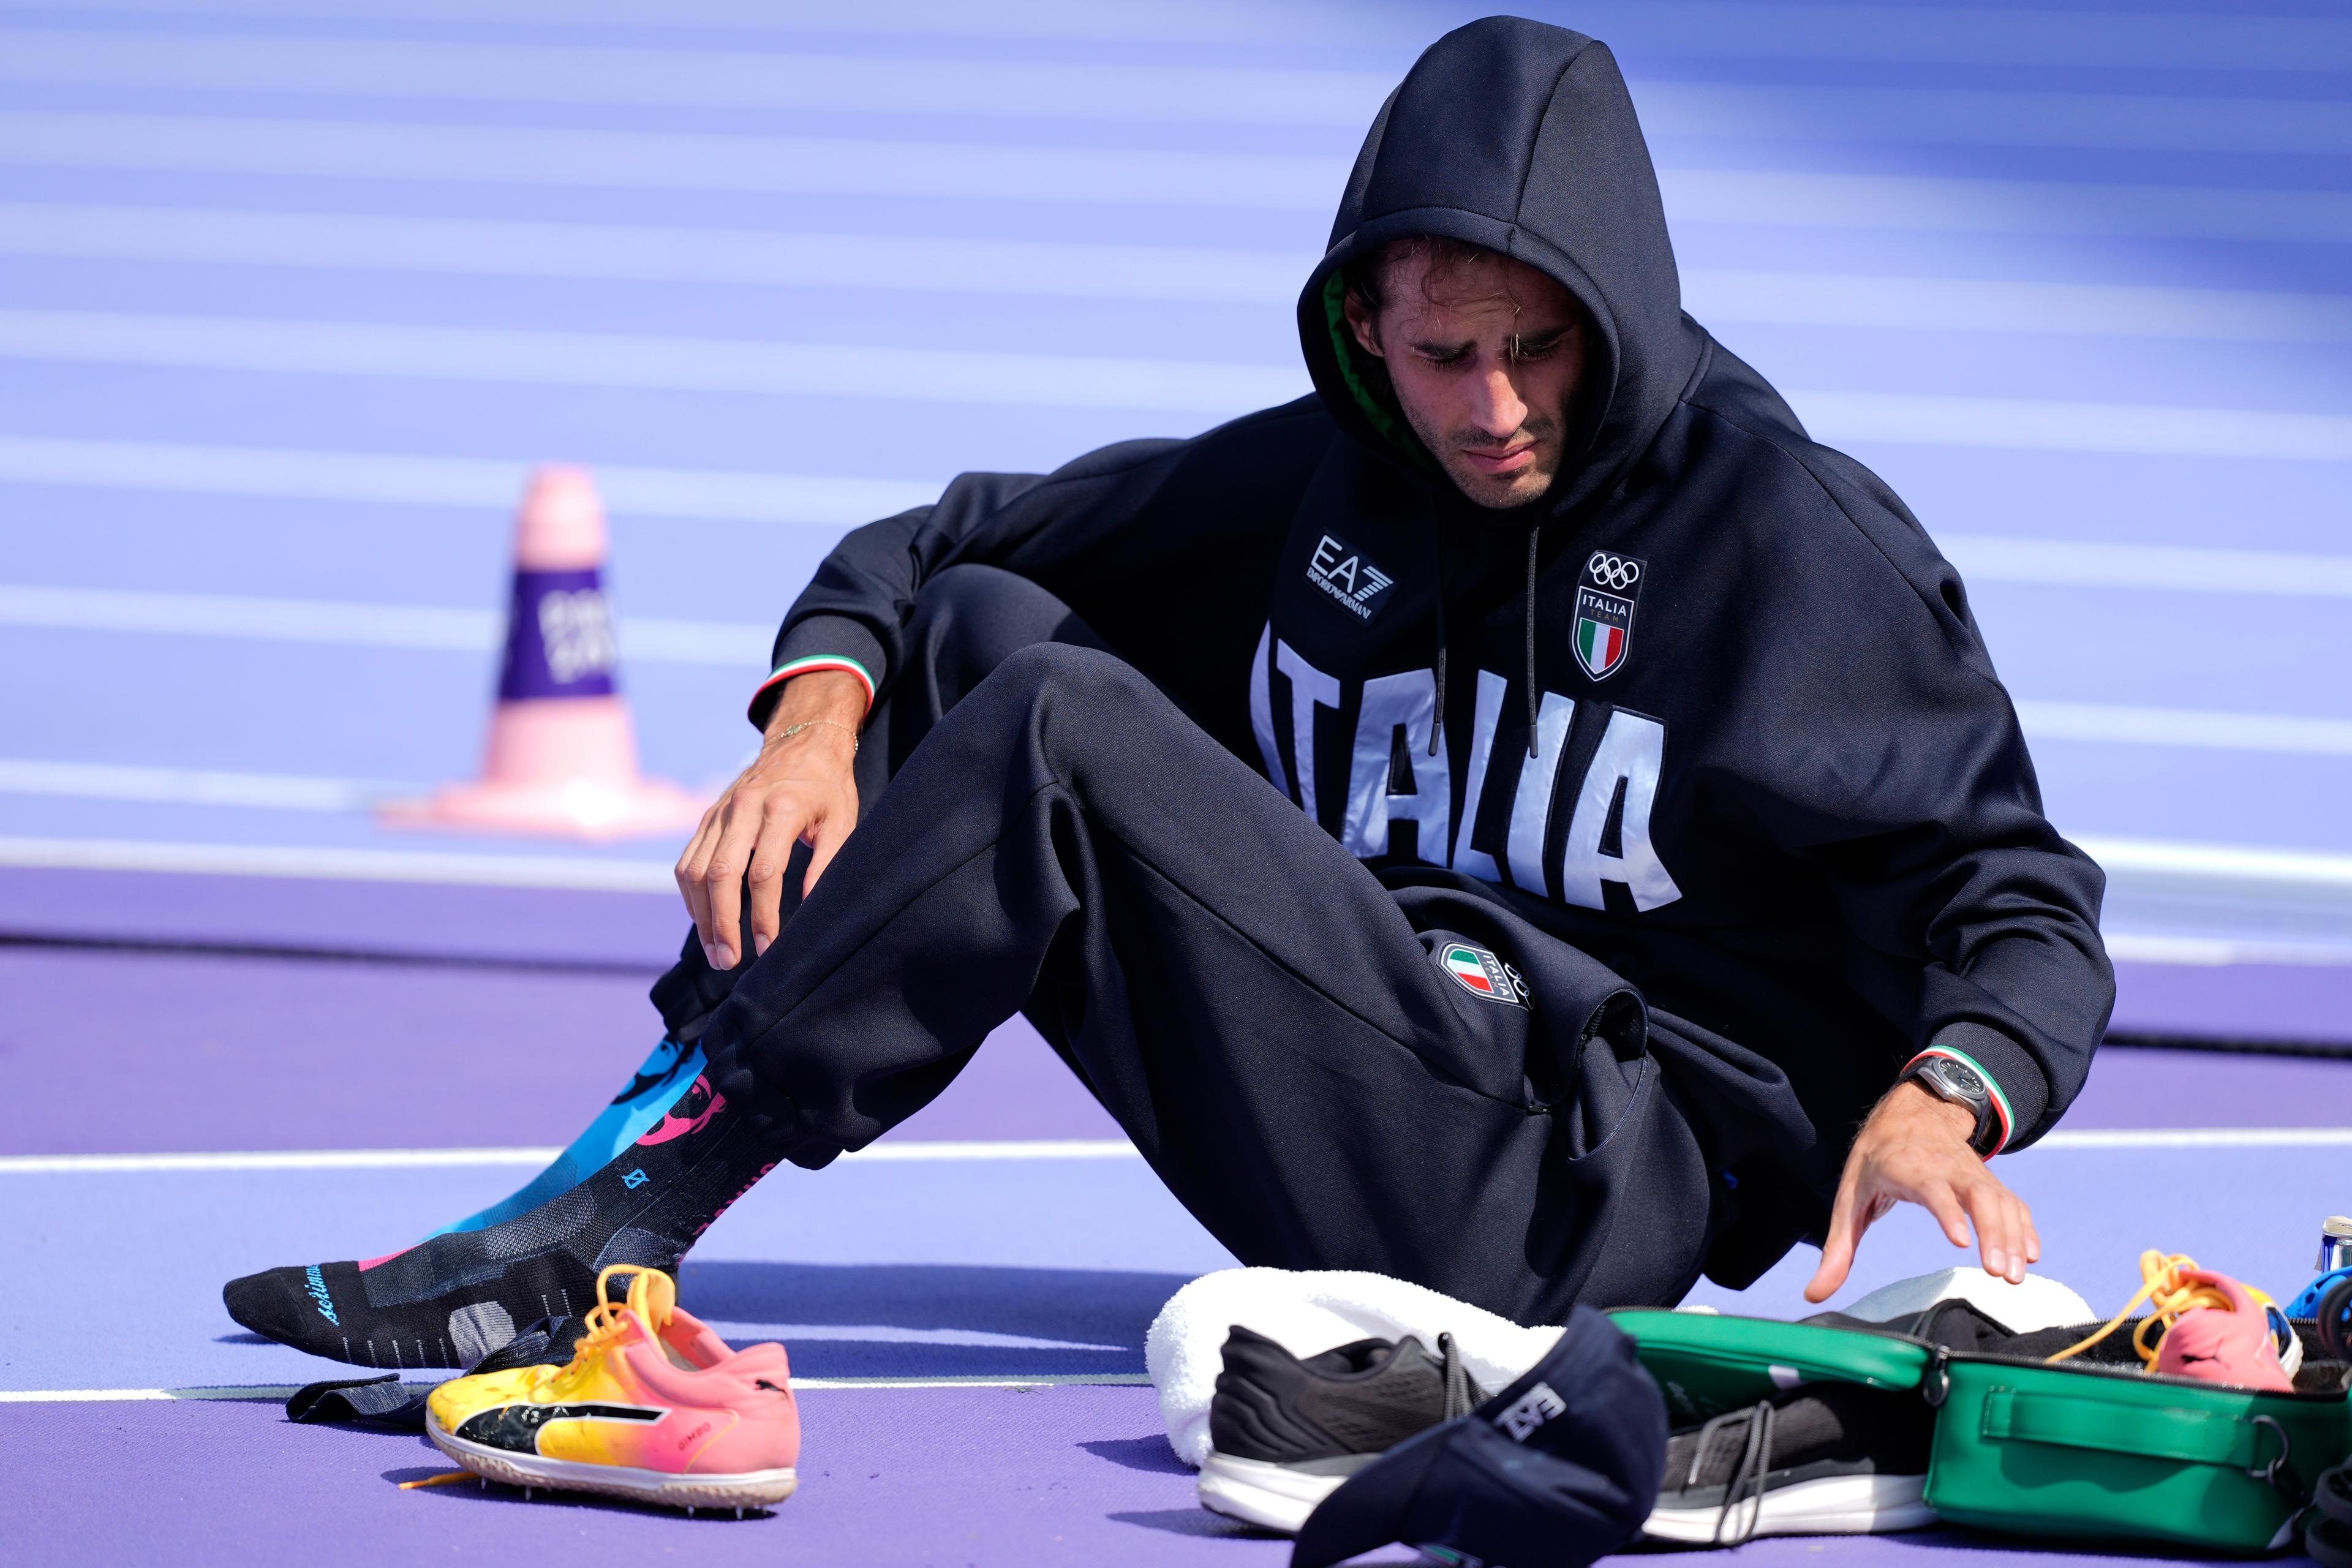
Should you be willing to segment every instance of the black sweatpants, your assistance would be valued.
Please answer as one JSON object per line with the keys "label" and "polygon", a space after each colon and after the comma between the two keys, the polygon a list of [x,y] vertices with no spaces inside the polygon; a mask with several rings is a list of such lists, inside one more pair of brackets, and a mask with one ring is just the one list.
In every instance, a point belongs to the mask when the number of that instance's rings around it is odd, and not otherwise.
{"label": "black sweatpants", "polygon": [[[992,1027],[1024,1011],[1108,1110],[1181,1202],[1245,1264],[1367,1269],[1408,1279],[1527,1322],[1560,1321],[1571,1305],[1672,1304],[1689,1289],[1738,1202],[1720,1173],[1769,1143],[1795,1110],[1785,1079],[1761,1058],[1648,1010],[1617,975],[1450,872],[1393,891],[1097,639],[1043,590],[1007,574],[964,566],[941,574],[917,606],[917,649],[869,729],[890,769],[887,787],[868,790],[863,822],[765,954],[724,975],[709,970],[695,942],[654,994],[674,1028],[700,1019],[714,1084],[789,1161],[813,1168],[874,1140],[943,1090]],[[1526,1002],[1475,994],[1440,961],[1456,945],[1486,949],[1525,978]]]}

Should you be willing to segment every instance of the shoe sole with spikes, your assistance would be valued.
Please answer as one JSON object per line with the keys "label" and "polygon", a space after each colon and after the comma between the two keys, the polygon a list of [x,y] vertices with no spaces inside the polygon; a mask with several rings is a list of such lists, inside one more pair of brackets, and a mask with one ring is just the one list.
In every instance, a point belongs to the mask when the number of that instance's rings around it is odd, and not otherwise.
{"label": "shoe sole with spikes", "polygon": [[797,1488],[796,1469],[787,1468],[736,1474],[682,1475],[637,1468],[567,1460],[492,1447],[455,1436],[428,1418],[427,1435],[445,1454],[476,1476],[522,1488],[584,1491],[688,1510],[766,1508],[783,1502]]}

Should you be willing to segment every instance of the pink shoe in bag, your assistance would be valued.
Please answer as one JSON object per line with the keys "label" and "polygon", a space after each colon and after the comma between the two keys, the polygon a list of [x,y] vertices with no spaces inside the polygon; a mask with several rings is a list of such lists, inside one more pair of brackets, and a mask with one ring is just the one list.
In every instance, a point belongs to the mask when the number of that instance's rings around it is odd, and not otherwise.
{"label": "pink shoe in bag", "polygon": [[[2263,1391],[2292,1392],[2293,1364],[2300,1362],[2300,1348],[2281,1317],[2275,1321],[2269,1299],[2229,1277],[2199,1268],[2191,1258],[2147,1250],[2140,1258],[2144,1285],[2115,1317],[2088,1337],[2045,1359],[2063,1363],[2100,1342],[2127,1321],[2132,1310],[2146,1301],[2152,1310],[2137,1321],[2129,1342],[2148,1372]],[[2292,1363],[2282,1362],[2281,1333],[2287,1333]]]}
{"label": "pink shoe in bag", "polygon": [[[2281,1361],[2269,1313],[2246,1287],[2227,1276],[2202,1269],[2185,1269],[2178,1275],[2179,1285],[2200,1300],[2181,1311],[2159,1342],[2151,1370],[2160,1374],[2182,1376],[2264,1391],[2291,1392],[2294,1385]],[[2205,1298],[2208,1292],[2219,1294],[2227,1305],[2210,1304]]]}

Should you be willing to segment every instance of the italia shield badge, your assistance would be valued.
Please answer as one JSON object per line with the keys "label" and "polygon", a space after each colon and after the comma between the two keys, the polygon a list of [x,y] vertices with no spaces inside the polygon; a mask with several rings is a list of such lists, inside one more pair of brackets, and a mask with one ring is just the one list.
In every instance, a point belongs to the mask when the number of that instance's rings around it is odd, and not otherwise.
{"label": "italia shield badge", "polygon": [[1439,948],[1435,954],[1440,969],[1465,989],[1484,999],[1525,1007],[1525,986],[1514,970],[1487,950],[1465,942],[1450,942]]}
{"label": "italia shield badge", "polygon": [[1629,648],[1635,607],[1645,568],[1643,562],[1605,551],[1595,551],[1589,559],[1577,591],[1573,647],[1578,664],[1596,682],[1615,673],[1623,664]]}

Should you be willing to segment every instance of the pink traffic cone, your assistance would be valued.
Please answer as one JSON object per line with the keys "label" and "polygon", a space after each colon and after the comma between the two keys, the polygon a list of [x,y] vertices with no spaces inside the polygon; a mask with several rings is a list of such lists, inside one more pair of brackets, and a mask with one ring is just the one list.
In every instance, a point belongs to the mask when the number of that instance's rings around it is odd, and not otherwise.
{"label": "pink traffic cone", "polygon": [[630,710],[616,689],[617,653],[611,606],[600,582],[608,540],[603,510],[589,477],[580,469],[549,467],[535,472],[518,514],[514,571],[504,660],[480,779],[446,785],[426,800],[390,803],[377,813],[380,822],[397,826],[540,833],[599,839],[687,831],[698,824],[705,804],[674,784],[640,776]]}

